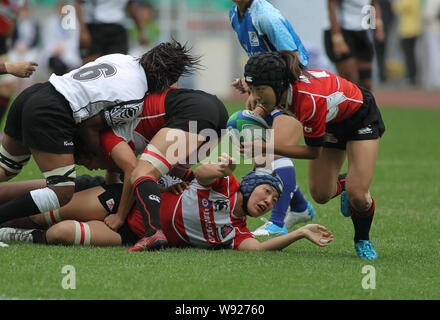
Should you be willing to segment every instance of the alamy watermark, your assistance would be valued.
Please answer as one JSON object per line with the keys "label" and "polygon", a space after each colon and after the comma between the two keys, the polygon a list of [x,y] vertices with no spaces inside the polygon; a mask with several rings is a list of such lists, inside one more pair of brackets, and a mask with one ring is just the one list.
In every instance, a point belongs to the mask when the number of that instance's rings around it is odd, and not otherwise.
{"label": "alamy watermark", "polygon": [[237,164],[255,164],[261,166],[271,163],[274,159],[274,134],[273,129],[253,128],[246,128],[239,132],[235,129],[222,129],[219,138],[217,130],[211,129],[204,129],[198,132],[197,127],[197,121],[189,121],[189,133],[179,130],[172,130],[167,133],[165,140],[168,146],[164,155],[168,162],[173,165],[178,163],[193,165],[209,157],[218,157],[223,153],[235,153],[242,156],[235,160]]}
{"label": "alamy watermark", "polygon": [[76,289],[76,270],[74,266],[70,265],[66,265],[62,267],[61,273],[65,274],[67,275],[63,277],[61,284],[62,288],[66,290],[72,289]]}
{"label": "alamy watermark", "polygon": [[362,13],[364,16],[361,21],[361,25],[364,30],[375,29],[376,29],[376,10],[374,6],[370,5],[364,5],[362,9]]}
{"label": "alamy watermark", "polygon": [[77,20],[75,7],[71,5],[64,5],[61,10],[62,17],[61,21],[61,25],[63,29],[68,30],[76,30],[77,26]]}
{"label": "alamy watermark", "polygon": [[362,288],[365,290],[372,290],[376,289],[376,271],[374,266],[370,265],[364,265],[362,269],[362,274],[366,274],[365,275],[362,279]]}

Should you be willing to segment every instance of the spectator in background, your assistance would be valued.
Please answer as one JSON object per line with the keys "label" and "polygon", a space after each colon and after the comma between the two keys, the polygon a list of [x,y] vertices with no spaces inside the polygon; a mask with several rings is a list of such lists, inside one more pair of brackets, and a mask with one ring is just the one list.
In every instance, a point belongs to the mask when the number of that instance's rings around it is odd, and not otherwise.
{"label": "spectator in background", "polygon": [[425,6],[423,11],[424,23],[424,28],[425,30],[424,35],[427,51],[427,62],[429,73],[429,86],[435,88],[440,88],[440,0],[425,0]]}
{"label": "spectator in background", "polygon": [[387,41],[389,38],[390,29],[394,23],[395,17],[394,13],[392,9],[391,0],[377,0],[380,7],[382,20],[383,21],[384,37],[383,39],[374,38],[374,42],[376,53],[377,66],[379,75],[379,79],[382,83],[387,81],[386,58]]}
{"label": "spectator in background", "polygon": [[39,26],[36,20],[32,16],[31,8],[27,5],[20,9],[12,39],[12,49],[10,53],[11,59],[15,61],[20,60],[37,60],[38,54],[37,46],[39,45],[40,37],[40,33]]}
{"label": "spectator in background", "polygon": [[56,8],[56,14],[48,18],[43,26],[42,48],[45,62],[51,71],[57,75],[62,75],[80,66],[82,62],[80,57],[78,44],[79,36],[78,28],[73,28],[69,29],[62,26],[63,8],[67,3],[66,1],[59,1]]}
{"label": "spectator in background", "polygon": [[404,55],[406,68],[406,76],[412,86],[418,84],[417,74],[418,70],[415,51],[417,40],[422,31],[421,20],[421,0],[395,0],[393,3],[393,9],[399,18],[399,35],[401,40],[401,44]]}
{"label": "spectator in background", "polygon": [[[385,36],[381,16],[380,8],[376,0],[352,0],[348,1],[336,0],[328,0],[328,5],[330,25],[330,29],[325,31],[324,38],[327,54],[331,61],[334,62],[339,75],[344,78],[356,84],[371,90],[372,86],[372,66],[374,54],[373,44],[369,37],[369,29],[375,28],[375,36],[379,41],[383,41]],[[368,6],[374,7],[374,19],[372,19],[372,12],[368,10]],[[370,23],[364,25],[364,21]],[[370,24],[374,21],[375,25]]]}
{"label": "spectator in background", "polygon": [[[17,17],[20,8],[16,5],[6,0],[1,0],[0,3],[1,8],[0,15],[0,63],[6,63],[9,59],[8,55],[11,36],[14,31]],[[15,80],[13,76],[9,74],[0,75],[0,122],[2,121],[7,111],[10,101],[10,99],[15,90]]]}
{"label": "spectator in background", "polygon": [[80,27],[80,47],[81,55],[84,64],[94,60],[103,55],[115,53],[128,54],[128,37],[124,22],[126,15],[126,9],[135,22],[139,33],[138,39],[141,44],[146,44],[147,42],[143,32],[143,22],[138,12],[136,3],[132,0],[75,0],[75,7]]}
{"label": "spectator in background", "polygon": [[[20,8],[16,23],[16,27],[13,33],[12,40],[12,48],[9,53],[9,57],[11,61],[34,61],[39,63],[40,53],[38,49],[40,38],[40,32],[37,20],[32,16],[32,12],[30,6],[26,4]],[[15,84],[14,91],[19,92],[34,83],[34,79],[19,79]]]}
{"label": "spectator in background", "polygon": [[130,37],[130,49],[129,54],[136,56],[140,55],[146,51],[146,47],[151,47],[157,45],[159,40],[160,30],[159,25],[156,18],[157,17],[157,13],[155,9],[148,0],[136,0],[137,10],[139,18],[142,22],[143,28],[143,35],[146,41],[143,43],[139,43],[139,30],[136,28],[131,28],[129,33]]}

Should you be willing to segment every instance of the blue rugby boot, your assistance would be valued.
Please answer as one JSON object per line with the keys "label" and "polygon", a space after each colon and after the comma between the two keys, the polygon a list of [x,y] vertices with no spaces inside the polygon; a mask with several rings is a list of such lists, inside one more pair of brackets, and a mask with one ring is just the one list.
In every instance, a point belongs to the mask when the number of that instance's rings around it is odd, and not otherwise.
{"label": "blue rugby boot", "polygon": [[266,222],[262,225],[263,226],[258,227],[255,231],[251,232],[254,236],[259,236],[278,235],[283,235],[288,233],[285,225],[284,224],[282,228],[278,226],[271,221],[268,221],[266,218],[262,217],[261,220]]}
{"label": "blue rugby boot", "polygon": [[356,251],[359,258],[369,260],[373,260],[378,259],[379,256],[375,250],[374,246],[370,240],[361,240],[357,242],[356,242],[354,246]]}

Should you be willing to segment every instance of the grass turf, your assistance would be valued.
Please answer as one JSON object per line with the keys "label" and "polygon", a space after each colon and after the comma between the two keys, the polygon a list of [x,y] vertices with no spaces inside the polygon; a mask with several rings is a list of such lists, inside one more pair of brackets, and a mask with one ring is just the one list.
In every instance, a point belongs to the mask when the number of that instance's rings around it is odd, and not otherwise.
{"label": "grass turf", "polygon": [[[339,214],[339,198],[324,205],[315,204],[316,216],[313,222],[327,226],[334,233],[335,239],[328,248],[319,248],[304,239],[279,252],[236,252],[231,250],[211,251],[196,249],[171,249],[161,252],[127,253],[121,247],[101,248],[48,246],[18,243],[10,243],[8,248],[0,248],[0,299],[196,299],[259,300],[314,299],[440,299],[440,279],[438,275],[440,256],[440,204],[439,193],[440,170],[438,166],[440,157],[437,126],[440,121],[440,112],[436,110],[420,110],[383,108],[382,113],[387,129],[382,141],[374,180],[371,191],[376,200],[376,213],[370,236],[380,256],[377,261],[371,262],[358,259],[353,248],[353,229],[351,220]],[[296,159],[297,181],[307,199],[311,200],[307,187],[307,161]],[[362,288],[363,268],[367,265],[375,266],[377,288],[368,290]],[[66,264],[75,267],[75,289],[63,289],[63,278],[73,275],[61,272]],[[37,168],[30,164],[14,181],[41,177]],[[241,177],[250,169],[250,165],[243,165],[236,169],[236,176]],[[250,230],[263,223],[257,219],[248,219]],[[230,104],[230,112],[235,111],[239,106]],[[80,169],[78,174],[88,171]]]}

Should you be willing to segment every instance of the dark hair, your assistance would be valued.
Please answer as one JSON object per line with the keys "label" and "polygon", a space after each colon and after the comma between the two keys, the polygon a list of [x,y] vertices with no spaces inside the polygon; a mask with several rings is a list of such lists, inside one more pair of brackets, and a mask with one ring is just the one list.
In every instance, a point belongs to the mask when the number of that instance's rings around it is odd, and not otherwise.
{"label": "dark hair", "polygon": [[139,62],[143,68],[146,74],[148,83],[148,93],[158,93],[162,92],[178,81],[179,78],[184,74],[191,74],[196,70],[201,69],[200,56],[191,55],[190,52],[191,48],[187,48],[186,44],[182,46],[178,41],[172,40],[174,41],[162,43],[156,46],[143,55],[139,60]]}
{"label": "dark hair", "polygon": [[299,80],[301,76],[304,76],[308,78],[314,77],[307,70],[305,66],[301,63],[297,52],[293,51],[285,50],[280,50],[279,52],[284,62],[287,69],[287,78],[289,83],[293,83],[298,80]]}

